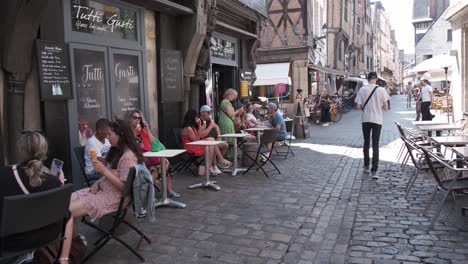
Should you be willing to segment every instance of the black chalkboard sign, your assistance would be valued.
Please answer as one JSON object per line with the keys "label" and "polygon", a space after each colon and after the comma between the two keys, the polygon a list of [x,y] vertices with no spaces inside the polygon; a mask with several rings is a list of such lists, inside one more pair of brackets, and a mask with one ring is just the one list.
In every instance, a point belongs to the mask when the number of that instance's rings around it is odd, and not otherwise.
{"label": "black chalkboard sign", "polygon": [[184,100],[183,96],[182,75],[183,77],[182,68],[182,55],[181,51],[165,49],[160,49],[160,58],[161,80],[161,99],[162,103],[173,102],[181,102]]}
{"label": "black chalkboard sign", "polygon": [[38,40],[36,42],[37,55],[39,70],[39,75],[41,91],[41,100],[64,100],[73,98],[71,87],[70,69],[69,65],[68,48],[66,43],[61,42]]}

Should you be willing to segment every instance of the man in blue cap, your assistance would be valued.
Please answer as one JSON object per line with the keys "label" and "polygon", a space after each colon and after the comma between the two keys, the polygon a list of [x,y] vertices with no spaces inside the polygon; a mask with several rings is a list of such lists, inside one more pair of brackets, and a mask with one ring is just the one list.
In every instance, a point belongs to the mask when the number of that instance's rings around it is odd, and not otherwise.
{"label": "man in blue cap", "polygon": [[268,109],[268,113],[270,117],[269,120],[269,124],[270,124],[272,128],[278,128],[279,130],[276,136],[275,141],[284,141],[287,135],[286,127],[284,119],[281,113],[278,113],[278,108],[276,104],[271,102],[267,104],[266,108]]}
{"label": "man in blue cap", "polygon": [[[219,141],[221,140],[220,135],[221,135],[219,127],[212,119],[211,113],[213,111],[211,107],[207,105],[203,105],[200,109],[199,114],[201,122],[200,131],[200,139],[208,138],[212,138]],[[225,142],[218,145],[220,151],[222,156],[226,155],[229,145]],[[218,164],[219,167],[225,168],[228,164]]]}

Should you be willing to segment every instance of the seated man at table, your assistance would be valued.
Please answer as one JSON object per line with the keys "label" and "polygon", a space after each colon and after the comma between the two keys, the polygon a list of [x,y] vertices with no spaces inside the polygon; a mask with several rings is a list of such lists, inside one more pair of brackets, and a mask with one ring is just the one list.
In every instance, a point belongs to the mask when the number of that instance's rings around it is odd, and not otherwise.
{"label": "seated man at table", "polygon": [[85,170],[90,180],[96,180],[100,178],[101,174],[94,169],[93,162],[90,157],[89,153],[90,149],[95,149],[96,153],[97,159],[104,163],[105,157],[111,146],[110,142],[107,138],[108,130],[110,129],[111,123],[108,119],[104,118],[96,120],[96,132],[87,142],[85,149],[84,157],[85,161]]}
{"label": "seated man at table", "polygon": [[278,108],[276,104],[274,103],[268,103],[267,107],[269,116],[270,116],[269,123],[272,128],[278,128],[279,130],[276,136],[275,141],[281,141],[285,140],[287,135],[286,126],[284,119],[281,113],[278,112]]}
{"label": "seated man at table", "polygon": [[[207,105],[203,105],[200,109],[199,115],[201,122],[200,129],[199,133],[202,140],[206,138],[220,141],[222,140],[220,136],[221,135],[219,127],[212,119],[211,112],[212,114],[212,108]],[[216,155],[219,156],[219,155],[224,156],[228,150],[229,146],[227,142],[224,142],[220,144],[219,143],[218,148],[215,148]],[[227,162],[223,163],[218,162],[219,167],[225,168],[231,165],[231,164]]]}

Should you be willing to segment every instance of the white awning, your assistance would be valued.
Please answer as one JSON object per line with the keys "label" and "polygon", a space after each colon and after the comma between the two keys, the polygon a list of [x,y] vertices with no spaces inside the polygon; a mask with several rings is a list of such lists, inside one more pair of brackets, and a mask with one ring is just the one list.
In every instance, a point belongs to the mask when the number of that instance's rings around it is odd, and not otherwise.
{"label": "white awning", "polygon": [[289,76],[290,64],[289,62],[285,63],[279,63],[261,64],[257,64],[255,72],[257,78],[253,85],[256,86],[275,85],[279,83],[284,83],[289,85],[291,84],[291,80]]}
{"label": "white awning", "polygon": [[313,64],[309,64],[309,67],[322,72],[338,76],[346,76],[346,72],[339,70],[334,69],[322,66]]}

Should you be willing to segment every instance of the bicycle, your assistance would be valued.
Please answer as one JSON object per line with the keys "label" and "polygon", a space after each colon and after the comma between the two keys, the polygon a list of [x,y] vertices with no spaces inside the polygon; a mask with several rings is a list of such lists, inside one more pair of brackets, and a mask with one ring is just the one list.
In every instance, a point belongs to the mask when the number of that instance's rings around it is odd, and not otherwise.
{"label": "bicycle", "polygon": [[330,105],[330,113],[331,121],[335,123],[340,121],[343,113],[342,107],[340,102],[336,102],[336,101]]}

